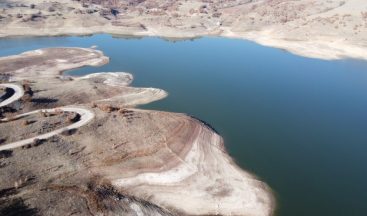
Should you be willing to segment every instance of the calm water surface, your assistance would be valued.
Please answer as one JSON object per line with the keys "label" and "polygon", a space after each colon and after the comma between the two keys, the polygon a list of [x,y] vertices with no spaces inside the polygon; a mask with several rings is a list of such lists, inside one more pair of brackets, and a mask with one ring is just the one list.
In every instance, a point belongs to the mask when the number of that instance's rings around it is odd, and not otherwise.
{"label": "calm water surface", "polygon": [[204,120],[212,125],[224,137],[228,151],[239,165],[257,175],[271,187],[276,195],[278,208],[277,215],[284,216],[367,216],[367,62],[353,60],[327,61],[299,57],[277,49],[263,47],[248,41],[216,38],[204,38],[192,41],[169,42],[158,38],[128,39],[115,38],[108,35],[97,35],[90,37],[22,38],[0,40],[0,57],[42,47],[69,46],[89,47],[95,45],[111,58],[110,64],[97,68],[83,68],[72,72],[78,76],[94,72],[123,71],[132,73],[135,78],[133,86],[161,88],[169,92],[169,98],[144,106],[144,108],[187,113]]}

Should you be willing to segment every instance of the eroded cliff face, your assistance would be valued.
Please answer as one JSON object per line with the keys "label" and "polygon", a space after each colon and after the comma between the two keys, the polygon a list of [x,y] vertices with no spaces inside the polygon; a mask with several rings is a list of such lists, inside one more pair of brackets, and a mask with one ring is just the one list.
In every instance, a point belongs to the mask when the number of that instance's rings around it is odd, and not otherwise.
{"label": "eroded cliff face", "polygon": [[[133,78],[129,73],[100,73],[79,77],[64,76],[60,72],[87,65],[96,66],[108,63],[108,58],[101,52],[93,49],[77,48],[50,48],[28,52],[18,55],[0,58],[0,74],[6,82],[15,81],[13,84],[23,87],[22,96],[15,107],[13,103],[1,108],[3,118],[0,122],[1,133],[0,152],[0,213],[7,214],[18,212],[25,214],[56,215],[62,214],[89,215],[251,215],[255,216],[272,215],[274,208],[274,201],[270,189],[262,182],[252,175],[240,169],[226,153],[222,138],[203,123],[184,114],[135,109],[134,106],[161,99],[168,94],[163,90],[151,88],[137,88],[129,86]],[[41,135],[55,132],[52,137],[38,140]],[[36,136],[33,143],[18,143]],[[79,125],[68,130],[69,125]]]}
{"label": "eroded cliff face", "polygon": [[202,0],[178,1],[138,0],[125,1],[113,0],[100,1],[88,0],[81,1],[65,0],[55,2],[39,0],[26,1],[22,0],[10,0],[1,5],[0,30],[0,37],[10,36],[55,35],[83,35],[97,33],[107,33],[119,35],[155,36],[179,38],[186,38],[210,35],[241,38],[252,40],[264,45],[281,48],[300,55],[325,59],[356,58],[367,59],[367,5],[364,0],[333,0],[327,1],[305,0],[296,1],[290,0],[227,0],[223,1],[215,0],[210,1]]}

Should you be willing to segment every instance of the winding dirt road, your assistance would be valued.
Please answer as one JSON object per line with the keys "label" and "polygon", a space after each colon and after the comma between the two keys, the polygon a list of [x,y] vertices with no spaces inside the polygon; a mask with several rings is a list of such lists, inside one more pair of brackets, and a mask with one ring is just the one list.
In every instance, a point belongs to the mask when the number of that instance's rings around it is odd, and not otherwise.
{"label": "winding dirt road", "polygon": [[[67,130],[76,129],[86,124],[94,118],[94,113],[89,110],[83,108],[73,107],[59,107],[61,108],[49,109],[37,110],[15,116],[16,119],[19,118],[30,115],[35,114],[39,112],[53,112],[58,111],[71,112],[78,113],[80,116],[80,120],[77,122],[68,126],[55,130],[51,132],[34,137],[27,139],[7,144],[0,146],[0,151],[12,149],[24,146],[30,144],[36,139],[47,139],[55,135],[61,134],[62,132]],[[8,119],[3,119],[0,121],[8,121]]]}
{"label": "winding dirt road", "polygon": [[14,94],[12,96],[5,100],[1,102],[0,103],[0,107],[6,106],[18,100],[24,95],[24,91],[22,87],[18,85],[9,83],[5,83],[7,84],[0,84],[0,87],[9,88],[13,89],[14,90]]}
{"label": "winding dirt road", "polygon": [[[59,111],[79,113],[81,119],[77,122],[68,126],[55,130],[51,132],[34,137],[27,139],[7,144],[0,146],[0,151],[12,149],[16,148],[32,143],[36,139],[46,139],[58,134],[62,133],[62,132],[67,130],[76,129],[86,124],[94,118],[94,113],[88,110],[83,108],[73,107],[62,107],[58,108],[52,109],[47,109],[37,110],[22,114],[16,116],[11,119],[18,119],[30,115],[36,114],[40,112],[52,112]],[[13,89],[14,93],[12,96],[0,103],[0,107],[6,106],[20,99],[24,95],[24,91],[22,87],[15,84],[7,83],[5,84],[0,84],[0,87],[9,88]],[[5,122],[10,120],[6,118],[0,120],[0,122]]]}

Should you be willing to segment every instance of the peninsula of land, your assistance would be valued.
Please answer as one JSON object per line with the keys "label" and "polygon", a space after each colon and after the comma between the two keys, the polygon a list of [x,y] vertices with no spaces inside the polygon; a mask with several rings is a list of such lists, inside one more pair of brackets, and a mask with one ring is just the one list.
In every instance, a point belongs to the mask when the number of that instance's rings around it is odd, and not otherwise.
{"label": "peninsula of land", "polygon": [[185,114],[136,109],[135,106],[158,100],[168,96],[164,90],[153,88],[138,88],[129,86],[133,78],[131,74],[122,72],[113,73],[103,72],[80,77],[67,76],[61,72],[84,66],[98,66],[109,63],[109,59],[101,51],[87,48],[47,48],[0,58],[0,120],[0,215],[10,215],[16,213],[23,215],[199,215],[228,215],[269,216],[273,214],[275,206],[273,195],[268,186],[253,175],[240,169],[227,154],[221,137],[205,124]]}

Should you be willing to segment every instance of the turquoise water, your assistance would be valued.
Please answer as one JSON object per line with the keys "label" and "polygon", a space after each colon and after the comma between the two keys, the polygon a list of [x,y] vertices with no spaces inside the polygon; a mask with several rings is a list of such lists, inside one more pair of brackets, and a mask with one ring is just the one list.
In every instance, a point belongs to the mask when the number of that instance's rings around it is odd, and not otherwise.
{"label": "turquoise water", "polygon": [[111,58],[110,64],[97,68],[83,68],[72,72],[77,75],[103,71],[124,71],[132,73],[135,78],[133,86],[156,87],[169,91],[169,98],[144,106],[144,108],[187,113],[208,122],[224,137],[227,149],[231,155],[241,167],[254,173],[271,186],[276,195],[278,208],[277,215],[288,216],[367,216],[367,62],[352,60],[328,61],[299,57],[278,49],[264,47],[248,41],[218,38],[205,38],[176,42],[170,42],[157,38],[128,39],[114,38],[108,35],[97,35],[89,37],[21,38],[0,40],[0,55],[4,56],[42,47],[69,46],[89,47],[95,45]]}

